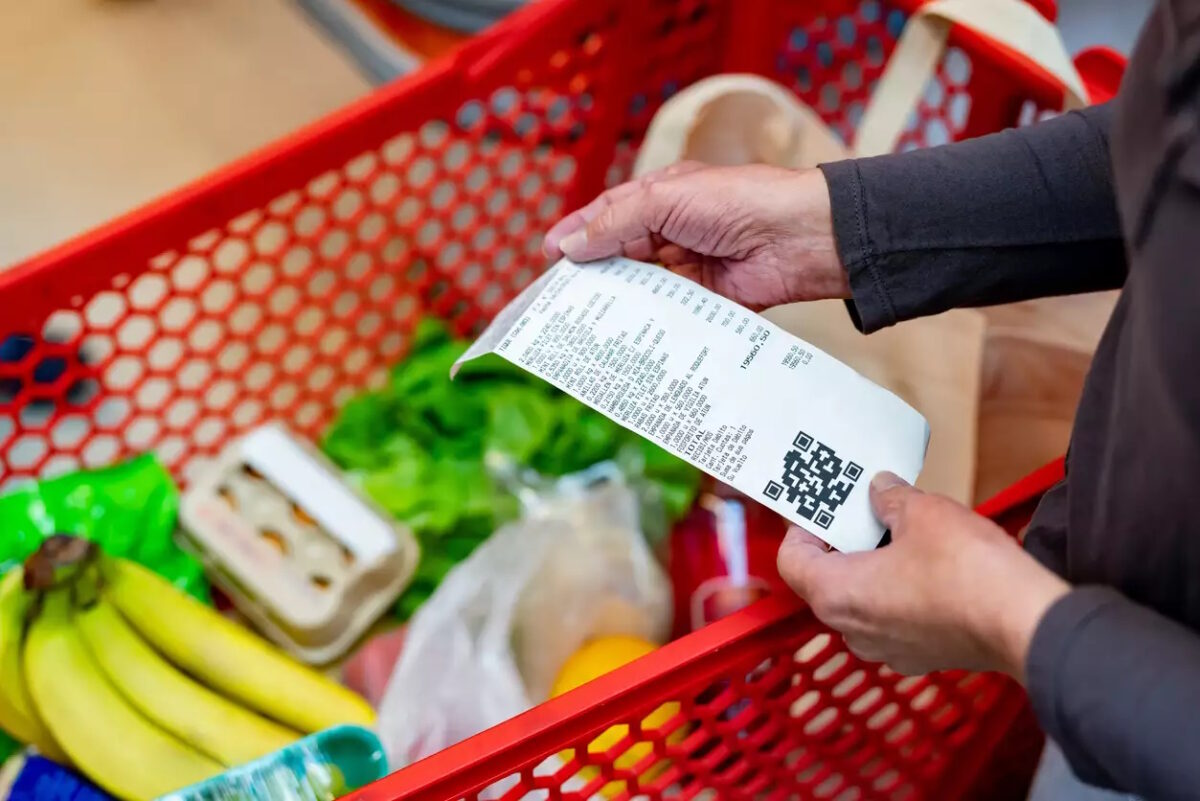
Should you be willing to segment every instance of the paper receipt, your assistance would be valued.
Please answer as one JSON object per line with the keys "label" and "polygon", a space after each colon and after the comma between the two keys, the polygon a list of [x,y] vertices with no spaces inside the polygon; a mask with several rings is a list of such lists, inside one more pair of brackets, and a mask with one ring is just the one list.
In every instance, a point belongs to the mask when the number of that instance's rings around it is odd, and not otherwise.
{"label": "paper receipt", "polygon": [[456,365],[493,351],[766,506],[842,551],[874,549],[884,532],[869,506],[868,484],[874,473],[889,469],[912,483],[922,467],[930,430],[924,417],[894,394],[858,374],[853,369],[739,305],[661,267],[620,258],[580,266],[564,258],[505,308]]}

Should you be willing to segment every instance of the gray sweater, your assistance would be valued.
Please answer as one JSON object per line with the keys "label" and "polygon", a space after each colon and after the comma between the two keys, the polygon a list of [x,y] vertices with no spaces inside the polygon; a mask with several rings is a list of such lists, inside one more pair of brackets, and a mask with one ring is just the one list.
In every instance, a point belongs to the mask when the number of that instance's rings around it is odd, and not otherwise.
{"label": "gray sweater", "polygon": [[1026,539],[1027,550],[1074,585],[1075,589],[1050,609],[1036,632],[1027,665],[1028,689],[1042,724],[1084,781],[1153,799],[1200,799],[1200,1],[1175,0],[1162,3],[1148,21],[1116,101],[1028,128],[935,149],[822,166],[831,190],[837,245],[852,286],[851,314],[864,332],[959,306],[975,306],[1057,294],[1121,288],[1121,296],[1094,358],[1079,407],[1068,459],[1068,478],[1042,501]]}

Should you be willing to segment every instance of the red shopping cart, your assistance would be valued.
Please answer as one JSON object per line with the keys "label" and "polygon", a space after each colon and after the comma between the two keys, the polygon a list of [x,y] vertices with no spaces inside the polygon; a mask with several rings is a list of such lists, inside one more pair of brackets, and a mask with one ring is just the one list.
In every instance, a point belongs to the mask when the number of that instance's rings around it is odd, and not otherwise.
{"label": "red shopping cart", "polygon": [[[404,355],[411,329],[421,314],[439,313],[464,333],[478,328],[541,270],[540,233],[565,211],[626,176],[646,125],[663,100],[684,85],[722,70],[756,71],[790,86],[844,136],[852,137],[858,113],[917,0],[644,0],[545,0],[530,6],[441,62],[143,209],[0,275],[0,487],[153,449],[184,483],[231,437],[269,419],[282,419],[315,436],[350,394],[385,381],[387,366]],[[996,676],[950,674],[908,679],[857,661],[801,607],[771,599],[671,645],[611,675],[357,793],[359,801],[586,798],[599,790],[610,797],[687,798],[952,799],[1004,792],[1006,772],[1022,781],[1038,737],[1009,735],[1024,712],[1020,689]],[[904,137],[915,146],[1015,125],[1025,108],[1058,108],[1062,88],[1021,57],[966,31],[952,31],[950,52]],[[1112,90],[1121,63],[1103,50],[1079,60],[1093,95]],[[603,753],[587,747],[597,734],[618,723],[627,727]],[[641,720],[666,702],[676,703],[664,724],[643,727]],[[984,510],[997,515],[1013,504],[1003,499]]]}

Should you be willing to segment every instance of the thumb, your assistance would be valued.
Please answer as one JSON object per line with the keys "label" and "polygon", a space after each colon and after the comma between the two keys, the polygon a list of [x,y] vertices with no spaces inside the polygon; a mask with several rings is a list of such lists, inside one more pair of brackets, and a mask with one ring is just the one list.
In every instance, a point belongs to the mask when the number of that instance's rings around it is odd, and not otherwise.
{"label": "thumb", "polygon": [[890,472],[884,471],[875,475],[870,484],[869,490],[871,506],[878,520],[891,530],[894,539],[897,535],[909,506],[923,497],[924,493],[907,483],[904,479]]}
{"label": "thumb", "polygon": [[800,527],[791,526],[777,554],[777,568],[781,577],[797,594],[806,599],[810,597],[813,583],[822,566],[831,556],[827,544]]}

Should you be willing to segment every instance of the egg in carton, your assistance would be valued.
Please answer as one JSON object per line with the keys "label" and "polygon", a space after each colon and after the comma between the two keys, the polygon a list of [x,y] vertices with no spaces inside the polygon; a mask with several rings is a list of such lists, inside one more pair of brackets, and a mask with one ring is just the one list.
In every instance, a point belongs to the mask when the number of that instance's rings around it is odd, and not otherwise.
{"label": "egg in carton", "polygon": [[338,468],[309,444],[278,423],[256,428],[224,449],[215,466],[184,492],[179,513],[186,545],[202,559],[214,583],[228,595],[240,612],[266,635],[301,660],[322,665],[338,658],[386,611],[412,579],[420,549],[412,533],[345,480]]}

